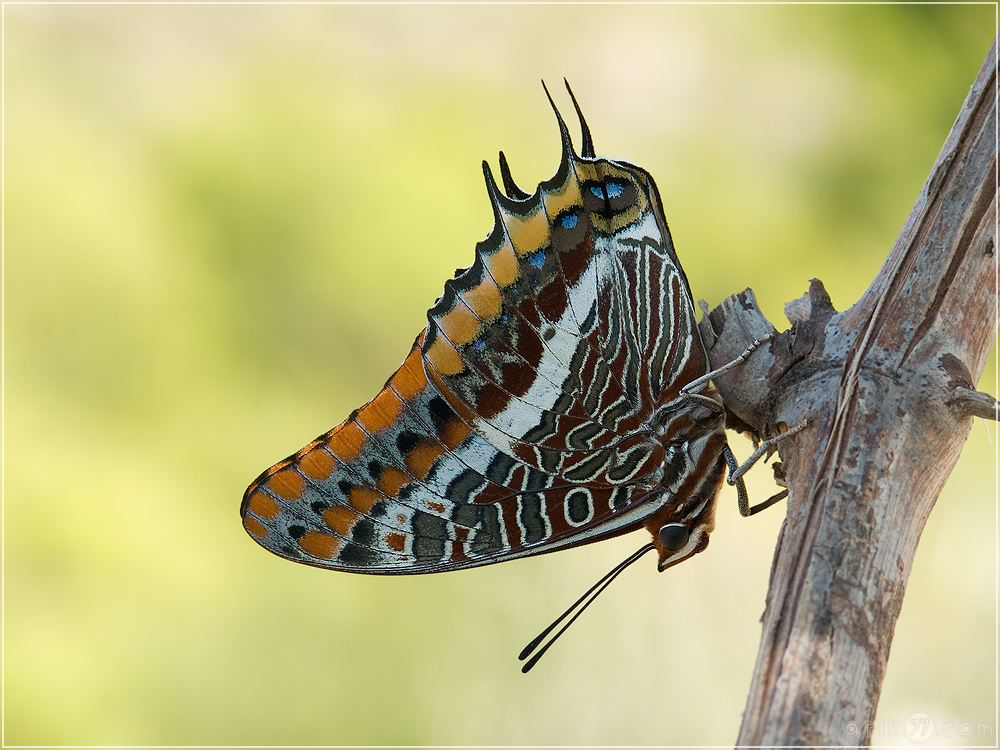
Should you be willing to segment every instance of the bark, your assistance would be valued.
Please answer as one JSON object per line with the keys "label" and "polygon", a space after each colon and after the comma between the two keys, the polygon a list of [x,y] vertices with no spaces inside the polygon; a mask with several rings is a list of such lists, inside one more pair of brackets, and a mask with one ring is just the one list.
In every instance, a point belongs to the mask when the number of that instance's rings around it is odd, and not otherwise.
{"label": "bark", "polygon": [[[717,382],[730,414],[729,425],[768,437],[807,420],[808,427],[780,443],[781,463],[776,473],[789,487],[788,510],[775,555],[763,622],[763,635],[737,745],[864,745],[868,744],[892,638],[919,538],[944,482],[953,469],[975,416],[996,418],[997,400],[974,390],[995,337],[997,312],[995,238],[996,214],[996,40],[886,262],[862,298],[847,311],[836,313],[820,281],[812,280],[808,294],[785,307],[792,325]],[[751,290],[729,298],[702,320],[701,327],[713,367],[720,367],[774,327],[760,314]]]}

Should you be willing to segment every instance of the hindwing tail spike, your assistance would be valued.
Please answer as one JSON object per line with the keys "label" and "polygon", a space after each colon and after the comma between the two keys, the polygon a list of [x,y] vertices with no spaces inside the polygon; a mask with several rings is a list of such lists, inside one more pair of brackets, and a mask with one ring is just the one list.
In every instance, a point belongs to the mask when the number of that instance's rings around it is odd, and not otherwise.
{"label": "hindwing tail spike", "polygon": [[530,198],[530,194],[526,193],[518,187],[512,177],[504,152],[500,150],[499,155],[499,162],[503,184],[508,197],[515,200],[526,200]]}
{"label": "hindwing tail spike", "polygon": [[564,78],[564,82],[566,89],[570,96],[578,117],[582,133],[581,156],[587,158],[596,158],[593,141],[590,130],[575,96],[566,78]]}
{"label": "hindwing tail spike", "polygon": [[543,189],[556,188],[565,182],[571,164],[576,157],[569,131],[543,80],[542,82],[543,88],[556,117],[560,133],[562,152],[559,167],[555,175],[549,180],[540,184]]}

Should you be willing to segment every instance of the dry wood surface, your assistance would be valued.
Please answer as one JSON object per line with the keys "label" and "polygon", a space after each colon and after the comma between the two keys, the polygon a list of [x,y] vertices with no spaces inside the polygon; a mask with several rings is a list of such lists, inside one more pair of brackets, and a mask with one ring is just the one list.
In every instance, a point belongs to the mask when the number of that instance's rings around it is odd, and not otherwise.
{"label": "dry wood surface", "polygon": [[[743,365],[716,379],[734,427],[767,438],[806,421],[809,427],[781,442],[777,479],[788,483],[789,502],[772,569],[759,652],[738,742],[740,746],[821,745],[864,746],[869,741],[894,629],[921,532],[968,436],[974,416],[996,419],[997,400],[975,389],[995,338],[997,317],[996,198],[996,40],[885,264],[861,299],[845,312],[836,312],[820,281],[812,280],[807,295],[785,306],[792,327],[761,347]],[[726,300],[702,319],[701,327],[713,368],[732,360],[751,342],[775,330],[758,309],[751,289]]]}

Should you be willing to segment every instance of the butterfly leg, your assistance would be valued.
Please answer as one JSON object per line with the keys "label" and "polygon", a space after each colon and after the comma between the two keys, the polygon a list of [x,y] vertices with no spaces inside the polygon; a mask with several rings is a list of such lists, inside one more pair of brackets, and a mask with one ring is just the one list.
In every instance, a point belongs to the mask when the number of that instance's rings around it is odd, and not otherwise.
{"label": "butterfly leg", "polygon": [[723,455],[727,463],[729,475],[726,481],[731,485],[736,485],[738,500],[738,505],[741,516],[746,517],[751,514],[751,510],[749,506],[749,499],[745,484],[742,475],[736,476],[736,472],[740,470],[739,464],[727,443],[723,450]]}
{"label": "butterfly leg", "polygon": [[737,486],[738,504],[741,516],[747,517],[767,508],[784,498],[788,493],[787,489],[756,505],[751,508],[743,479],[743,475],[763,456],[768,453],[776,446],[778,442],[800,431],[809,425],[808,419],[781,434],[763,441],[760,445],[742,465],[739,464],[728,445],[723,449],[729,472],[726,483]]}
{"label": "butterfly leg", "polygon": [[[761,457],[773,450],[779,441],[802,430],[810,423],[806,420],[781,434],[763,441],[746,461],[740,466],[728,445],[724,448],[724,455],[728,468],[727,483],[736,487],[741,516],[747,517],[768,508],[787,496],[789,491],[784,490],[751,508],[743,476]],[[776,334],[772,332],[755,340],[736,358],[723,366],[709,372],[684,386],[679,393],[682,398],[701,404],[717,413],[724,413],[724,406],[716,400],[694,392],[714,378],[727,372],[744,362],[758,347],[771,340]]]}

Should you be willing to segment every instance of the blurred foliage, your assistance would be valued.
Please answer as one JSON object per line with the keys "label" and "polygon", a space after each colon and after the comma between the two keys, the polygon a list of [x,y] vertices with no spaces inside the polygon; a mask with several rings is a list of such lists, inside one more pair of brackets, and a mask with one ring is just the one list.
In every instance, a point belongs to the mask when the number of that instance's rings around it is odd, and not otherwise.
{"label": "blurred foliage", "polygon": [[[5,8],[5,743],[17,744],[727,744],[735,737],[751,672],[780,510],[744,522],[727,490],[710,551],[661,578],[648,566],[630,571],[526,679],[512,657],[555,613],[640,542],[631,538],[527,561],[442,576],[384,579],[331,574],[273,559],[246,537],[236,514],[243,489],[257,473],[334,425],[375,393],[404,355],[445,279],[468,262],[492,221],[478,162],[503,148],[524,188],[550,176],[558,159],[558,136],[538,81],[569,77],[589,119],[599,153],[635,161],[655,175],[694,293],[712,303],[749,285],[780,328],[782,303],[803,293],[811,276],[822,278],[840,310],[859,297],[891,247],[990,44],[995,20],[990,5],[530,6],[18,5]],[[889,667],[880,716],[900,721],[912,710],[995,729],[995,449],[977,424],[921,542]],[[771,492],[767,469],[756,470],[750,489],[757,498]],[[996,392],[992,360],[982,387]]]}

